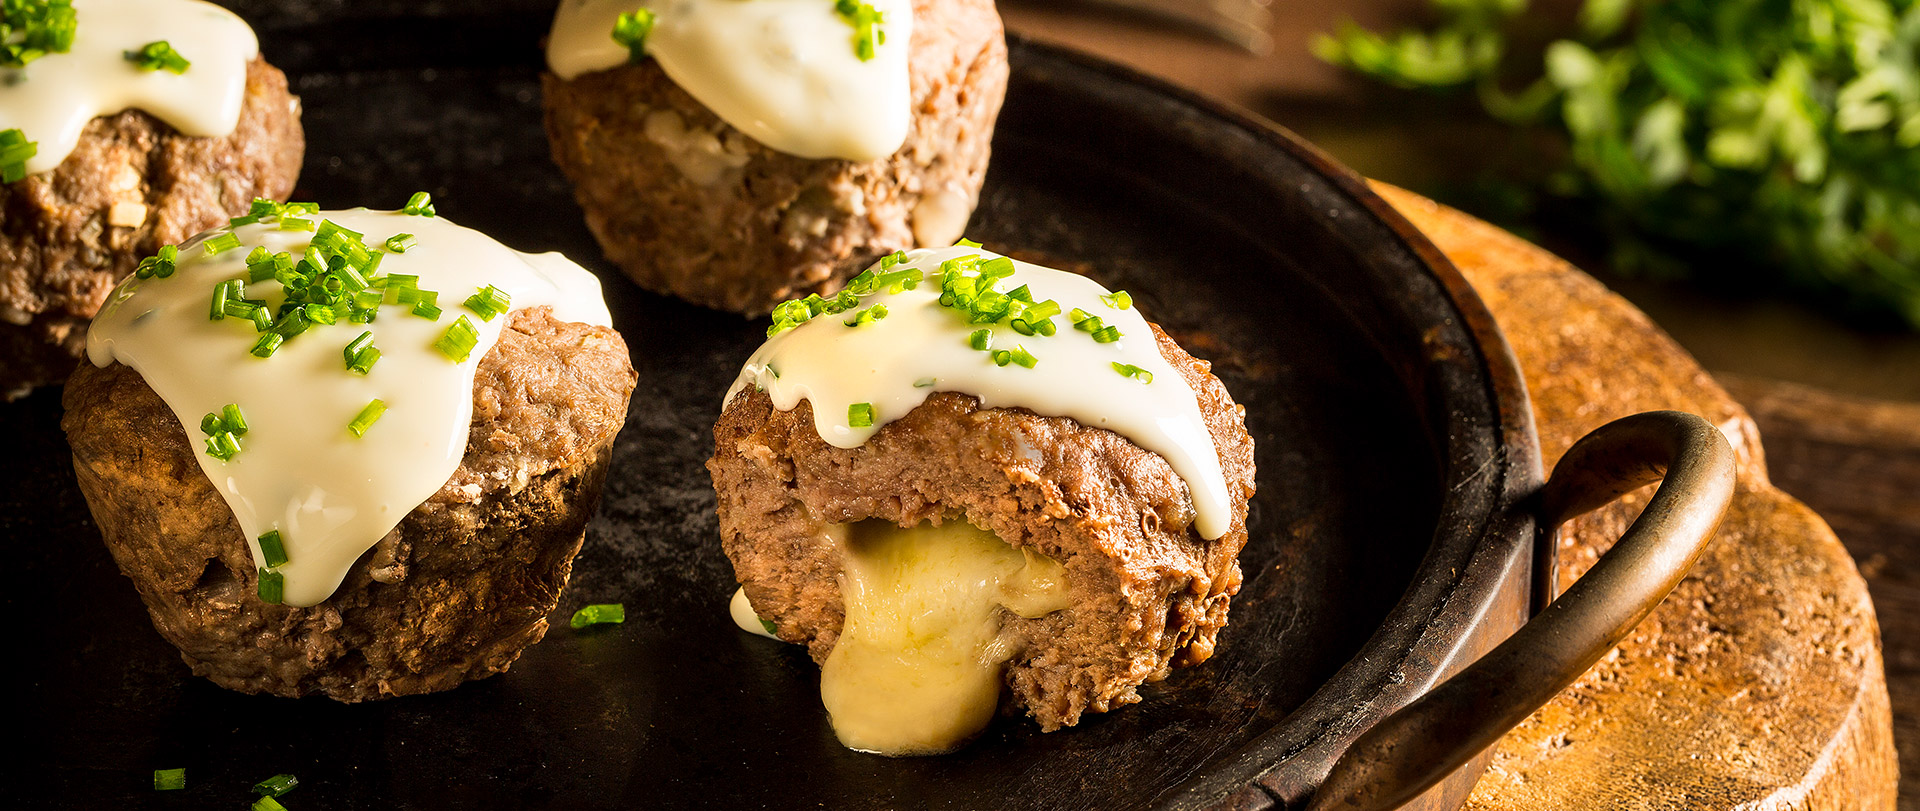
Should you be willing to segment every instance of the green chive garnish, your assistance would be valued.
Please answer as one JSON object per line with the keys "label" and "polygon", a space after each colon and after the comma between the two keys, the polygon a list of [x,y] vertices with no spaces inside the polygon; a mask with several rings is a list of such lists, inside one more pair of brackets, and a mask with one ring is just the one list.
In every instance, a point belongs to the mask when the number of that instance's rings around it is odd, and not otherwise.
{"label": "green chive garnish", "polygon": [[423,190],[412,195],[402,210],[404,214],[431,218],[436,216],[436,211],[432,202],[430,194]]}
{"label": "green chive garnish", "polygon": [[284,805],[280,804],[273,796],[263,796],[256,800],[250,807],[250,811],[287,811]]}
{"label": "green chive garnish", "polygon": [[1012,361],[1017,364],[1025,368],[1032,369],[1037,365],[1037,358],[1030,353],[1022,346],[1017,345],[1012,352]]}
{"label": "green chive garnish", "polygon": [[1137,366],[1114,362],[1110,365],[1115,371],[1123,376],[1135,379],[1144,384],[1151,384],[1154,375],[1149,371]]}
{"label": "green chive garnish", "polygon": [[362,375],[369,374],[371,369],[381,357],[382,353],[377,347],[369,346],[358,351],[347,365],[347,369],[351,372]]}
{"label": "green chive garnish", "polygon": [[413,234],[401,233],[388,238],[384,243],[387,250],[394,253],[404,253],[418,243]]}
{"label": "green chive garnish", "polygon": [[223,431],[210,436],[206,442],[206,449],[209,456],[223,461],[230,461],[241,450],[235,437],[232,433]]}
{"label": "green chive garnish", "polygon": [[211,436],[223,430],[223,424],[221,416],[216,413],[209,413],[204,416],[200,428],[205,435]]}
{"label": "green chive garnish", "polygon": [[178,246],[169,245],[161,247],[156,255],[142,259],[135,269],[135,276],[139,278],[149,278],[153,277],[164,278],[171,276],[177,268],[178,256]]}
{"label": "green chive garnish", "polygon": [[982,243],[974,241],[968,238],[962,237],[954,245],[954,247],[983,248]]}
{"label": "green chive garnish", "polygon": [[479,335],[476,327],[466,315],[461,315],[433,346],[453,362],[465,362],[477,344]]}
{"label": "green chive garnish", "polygon": [[372,399],[356,416],[348,426],[348,430],[356,437],[363,437],[369,429],[384,413],[387,409],[386,403],[379,399]]}
{"label": "green chive garnish", "polygon": [[285,231],[315,231],[317,226],[313,220],[304,218],[283,216],[279,220],[279,229]]}
{"label": "green chive garnish", "polygon": [[40,0],[34,3],[9,0],[4,5],[4,18],[0,18],[6,34],[0,37],[0,67],[19,68],[49,53],[64,53],[69,51],[77,28],[77,17],[68,0]]}
{"label": "green chive garnish", "polygon": [[124,56],[127,61],[132,62],[141,70],[150,72],[164,69],[173,74],[183,74],[190,66],[190,61],[177,53],[167,41],[162,40],[149,43],[138,50],[124,52]]}
{"label": "green chive garnish", "polygon": [[763,618],[756,618],[763,629],[767,634],[777,636],[777,628],[774,623]]}
{"label": "green chive garnish", "polygon": [[916,380],[913,386],[916,388],[926,388],[934,386],[937,382],[937,378],[929,377]]}
{"label": "green chive garnish", "polygon": [[257,594],[263,603],[274,604],[281,604],[284,599],[284,576],[280,573],[271,571],[260,567],[257,571],[258,582],[257,587]]}
{"label": "green chive garnish", "polygon": [[572,615],[570,622],[571,628],[578,629],[600,624],[614,624],[623,623],[625,619],[624,604],[596,604],[583,607]]}
{"label": "green chive garnish", "polygon": [[836,0],[835,10],[844,21],[855,30],[853,42],[855,54],[862,61],[871,61],[875,56],[878,45],[885,43],[885,33],[880,27],[884,22],[884,15],[868,3],[857,0]]}
{"label": "green chive garnish", "polygon": [[427,300],[423,299],[415,302],[411,310],[414,315],[436,321],[443,312],[443,310]]}
{"label": "green chive garnish", "polygon": [[153,790],[157,791],[180,790],[185,788],[186,782],[186,770],[182,768],[175,769],[153,770]]}
{"label": "green chive garnish", "polygon": [[874,419],[874,409],[871,403],[856,403],[849,406],[848,413],[848,423],[851,428],[872,427]]}
{"label": "green chive garnish", "polygon": [[511,296],[493,285],[488,285],[466,299],[463,306],[479,315],[483,321],[490,321],[497,316],[507,313],[511,308]]}
{"label": "green chive garnish", "polygon": [[268,569],[275,569],[287,563],[289,559],[284,547],[281,533],[276,529],[267,532],[259,536],[257,540]]}
{"label": "green chive garnish", "polygon": [[1121,332],[1115,327],[1110,326],[1106,326],[1092,332],[1092,337],[1096,342],[1103,343],[1111,343],[1119,340],[1122,336]]}
{"label": "green chive garnish", "polygon": [[299,781],[297,777],[291,774],[279,774],[256,783],[251,790],[256,794],[271,797],[282,796],[299,785]]}
{"label": "green chive garnish", "polygon": [[[26,175],[26,162],[38,154],[37,142],[29,141],[22,130],[16,128],[0,131],[0,180],[10,184],[23,179]],[[0,54],[6,49],[0,46]]]}
{"label": "green chive garnish", "polygon": [[632,12],[621,13],[617,18],[611,36],[616,43],[628,49],[630,62],[637,63],[644,60],[647,54],[645,44],[656,22],[656,14],[651,10],[644,7]]}
{"label": "green chive garnish", "polygon": [[888,311],[884,304],[876,304],[859,312],[855,317],[844,322],[846,327],[858,327],[885,318]]}
{"label": "green chive garnish", "polygon": [[1123,290],[1107,295],[1101,296],[1101,300],[1113,309],[1124,310],[1129,309],[1132,305],[1132,300],[1130,294]]}
{"label": "green chive garnish", "polygon": [[262,359],[270,358],[285,341],[285,336],[278,332],[268,332],[262,333],[249,352],[253,355]]}
{"label": "green chive garnish", "polygon": [[248,426],[240,409],[237,404],[231,404],[224,405],[221,416],[221,422],[225,430],[237,436],[245,436],[248,431]]}
{"label": "green chive garnish", "polygon": [[991,348],[992,330],[983,328],[972,332],[969,336],[968,342],[970,347],[976,350],[985,351]]}
{"label": "green chive garnish", "polygon": [[216,255],[223,252],[241,247],[241,243],[238,237],[230,232],[223,232],[209,238],[203,242],[203,247],[207,255]]}

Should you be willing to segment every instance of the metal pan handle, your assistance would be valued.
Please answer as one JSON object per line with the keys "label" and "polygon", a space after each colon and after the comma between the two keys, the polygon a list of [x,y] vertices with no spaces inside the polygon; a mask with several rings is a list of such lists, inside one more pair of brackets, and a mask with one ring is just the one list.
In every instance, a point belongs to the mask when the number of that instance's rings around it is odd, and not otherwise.
{"label": "metal pan handle", "polygon": [[1660,411],[1626,417],[1596,429],[1567,450],[1541,493],[1538,527],[1549,543],[1557,526],[1655,480],[1662,481],[1646,507],[1621,538],[1582,578],[1508,639],[1468,667],[1365,732],[1335,765],[1307,806],[1308,811],[1374,811],[1394,808],[1412,799],[1474,757],[1584,673],[1658,605],[1689,571],[1725,512],[1734,490],[1734,455],[1723,435],[1705,419],[1684,412]]}

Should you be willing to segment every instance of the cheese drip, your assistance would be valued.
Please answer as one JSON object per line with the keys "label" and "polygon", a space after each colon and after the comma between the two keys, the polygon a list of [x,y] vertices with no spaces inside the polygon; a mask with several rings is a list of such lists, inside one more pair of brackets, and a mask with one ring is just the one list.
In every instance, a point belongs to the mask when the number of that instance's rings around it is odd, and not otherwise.
{"label": "cheese drip", "polygon": [[[55,169],[75,148],[87,123],[98,116],[139,108],[189,136],[220,137],[232,133],[244,104],[247,67],[258,54],[258,40],[249,26],[229,10],[198,0],[73,0],[77,21],[72,47],[67,53],[50,53],[18,69],[0,69],[0,129],[21,129],[28,140],[38,142],[38,153],[25,164],[29,174]],[[155,41],[165,41],[192,64],[183,74],[142,70],[124,55]]]}
{"label": "cheese drip", "polygon": [[[957,247],[914,251],[892,269],[918,268],[928,275],[915,289],[864,297],[861,308],[884,303],[888,316],[854,328],[844,324],[853,313],[818,317],[769,339],[749,359],[726,399],[749,386],[764,389],[782,412],[809,400],[819,436],[841,449],[859,446],[887,423],[905,415],[937,390],[975,395],[983,407],[1024,407],[1040,415],[1070,417],[1087,426],[1109,429],[1165,459],[1186,484],[1195,508],[1195,527],[1203,539],[1218,539],[1230,528],[1232,511],[1219,457],[1191,386],[1162,356],[1149,324],[1135,308],[1117,309],[1101,301],[1110,291],[1083,276],[1014,260],[1015,273],[998,285],[1002,291],[1027,285],[1034,301],[1056,300],[1063,313],[1055,336],[1022,336],[1006,324],[982,325],[939,303],[942,262],[975,254],[991,259],[999,255],[976,248]],[[970,333],[990,326],[994,350],[1024,346],[1039,360],[1034,368],[995,365],[989,354],[969,346]],[[1076,307],[1121,330],[1122,339],[1104,344],[1075,329],[1063,316]],[[872,426],[851,427],[848,407],[864,403],[872,406]],[[1116,372],[1114,362],[1151,372],[1151,384]]]}
{"label": "cheese drip", "polygon": [[836,13],[834,0],[561,0],[547,48],[548,67],[563,80],[626,64],[631,53],[610,36],[620,15],[644,7],[658,15],[644,47],[673,81],[730,125],[769,148],[803,158],[872,161],[891,155],[904,141],[911,118],[908,54],[914,20],[911,0],[871,0],[871,5],[884,15],[884,37],[871,60],[860,61],[853,47],[854,29]]}
{"label": "cheese drip", "polygon": [[1049,558],[1013,548],[993,534],[959,520],[904,529],[879,520],[848,525],[842,589],[846,614],[840,637],[822,668],[821,695],[839,740],[851,749],[895,756],[936,754],[956,749],[985,727],[996,712],[1005,663],[1013,653],[1000,637],[1003,611],[1033,619],[1070,606],[1064,568]]}
{"label": "cheese drip", "polygon": [[[512,317],[483,320],[460,305],[476,289],[490,284],[509,294],[515,310],[545,305],[561,320],[611,325],[596,277],[558,254],[529,255],[513,251],[483,234],[440,219],[357,209],[314,216],[364,234],[371,247],[400,232],[417,235],[414,248],[383,257],[381,274],[417,274],[419,288],[438,291],[444,312],[436,321],[413,315],[401,306],[383,306],[371,324],[314,325],[264,360],[249,354],[256,332],[246,319],[209,320],[209,302],[216,283],[246,276],[245,258],[256,245],[301,256],[313,235],[261,223],[230,230],[244,246],[207,257],[204,240],[229,229],[206,233],[180,246],[180,266],[170,278],[128,278],[114,291],[88,331],[88,358],[102,368],[118,360],[138,372],[178,417],[208,478],[232,509],[260,567],[267,565],[256,538],[270,530],[280,531],[289,560],[281,567],[286,605],[313,606],[331,595],[356,560],[447,482],[463,458],[468,439],[476,368]],[[239,405],[249,425],[238,454],[225,463],[201,450],[200,419],[230,403]],[[479,330],[479,341],[465,361],[455,363],[432,346],[463,313]],[[365,376],[347,371],[341,349],[369,329],[383,356]],[[389,410],[360,438],[346,427],[371,400],[385,400]],[[284,297],[279,282],[248,283],[246,293],[275,309]]]}

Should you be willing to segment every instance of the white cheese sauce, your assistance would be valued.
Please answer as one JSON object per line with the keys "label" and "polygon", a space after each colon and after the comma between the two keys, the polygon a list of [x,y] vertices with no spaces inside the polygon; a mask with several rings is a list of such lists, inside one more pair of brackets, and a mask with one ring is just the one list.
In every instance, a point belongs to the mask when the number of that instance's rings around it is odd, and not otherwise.
{"label": "white cheese sauce", "polygon": [[[1233,515],[1219,456],[1191,386],[1162,356],[1149,324],[1136,308],[1117,309],[1101,301],[1110,291],[1084,276],[1013,260],[1016,271],[997,286],[1002,292],[1027,285],[1034,301],[1057,300],[1062,313],[1055,336],[1022,336],[1004,323],[992,325],[992,349],[1024,347],[1039,360],[1032,370],[1016,364],[997,366],[988,353],[969,346],[969,335],[982,327],[940,303],[940,266],[947,260],[977,254],[989,260],[999,255],[973,247],[913,250],[896,268],[920,268],[927,276],[915,289],[866,297],[860,305],[886,304],[887,317],[856,327],[845,326],[853,311],[837,316],[821,315],[769,339],[749,359],[726,399],[752,385],[768,392],[776,408],[785,411],[809,400],[820,437],[838,448],[857,448],[888,422],[902,417],[936,391],[964,392],[979,399],[982,407],[1024,407],[1040,415],[1068,417],[1088,426],[1108,429],[1161,456],[1186,483],[1195,509],[1195,527],[1203,539],[1218,539],[1228,530]],[[1071,309],[1079,308],[1121,331],[1121,340],[1100,344],[1068,323]],[[848,408],[861,403],[872,404],[872,426],[851,427]],[[1118,373],[1113,363],[1131,365],[1152,373],[1151,384]]]}
{"label": "white cheese sauce", "polygon": [[562,0],[550,36],[547,52],[549,69],[564,80],[628,63],[630,51],[611,37],[618,15],[646,7],[657,15],[645,49],[673,81],[729,124],[771,149],[805,158],[871,161],[893,154],[904,141],[911,118],[908,54],[914,20],[911,0],[871,0],[871,5],[884,15],[884,37],[871,60],[863,61],[854,53],[854,28],[836,13],[834,0]]}
{"label": "white cheese sauce", "polygon": [[[231,230],[244,246],[207,257],[202,244],[215,230],[181,245],[179,268],[170,278],[128,278],[113,292],[88,334],[88,358],[102,368],[118,360],[140,373],[178,418],[208,479],[230,505],[259,565],[266,566],[256,538],[272,529],[280,531],[289,560],[281,567],[286,605],[313,606],[331,595],[355,561],[447,482],[462,460],[468,440],[476,368],[511,318],[504,314],[486,322],[461,304],[479,288],[490,284],[509,294],[515,310],[548,304],[557,319],[611,325],[596,277],[558,254],[523,255],[476,231],[439,219],[359,209],[314,215],[362,234],[370,248],[401,232],[417,235],[412,249],[384,256],[379,274],[417,274],[419,289],[439,291],[440,318],[418,317],[399,305],[381,306],[372,324],[314,325],[264,360],[250,355],[255,329],[246,318],[208,319],[215,284],[246,275],[245,258],[256,245],[301,256],[313,235],[256,223]],[[202,449],[201,418],[237,403],[249,425],[238,454],[224,463]],[[479,341],[464,362],[454,362],[432,346],[463,313],[479,330]],[[348,372],[342,349],[367,330],[383,355],[365,376]],[[346,426],[376,397],[389,407],[361,438]],[[246,285],[246,295],[277,307],[284,295],[280,284],[270,280]]]}
{"label": "white cheese sauce", "polygon": [[[244,102],[248,64],[258,55],[258,41],[250,26],[228,10],[200,0],[73,0],[77,23],[71,49],[65,53],[49,53],[17,69],[0,69],[0,130],[19,129],[39,150],[25,165],[29,174],[54,170],[76,146],[89,120],[129,109],[141,109],[189,136],[220,137],[233,132]],[[143,70],[124,54],[163,40],[192,64],[183,74]]]}

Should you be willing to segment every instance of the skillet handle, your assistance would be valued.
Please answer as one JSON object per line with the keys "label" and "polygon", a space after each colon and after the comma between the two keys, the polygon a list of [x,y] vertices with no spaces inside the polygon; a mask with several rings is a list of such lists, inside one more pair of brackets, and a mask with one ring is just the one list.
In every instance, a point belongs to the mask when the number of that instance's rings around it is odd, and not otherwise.
{"label": "skillet handle", "polygon": [[1706,420],[1684,412],[1660,411],[1626,417],[1596,429],[1569,449],[1540,493],[1538,527],[1549,544],[1558,525],[1655,480],[1663,480],[1645,508],[1620,539],[1578,582],[1504,642],[1445,682],[1370,728],[1337,762],[1306,808],[1310,811],[1376,811],[1399,807],[1468,762],[1585,672],[1658,605],[1682,579],[1704,549],[1731,500],[1734,486],[1734,455],[1723,435]]}

